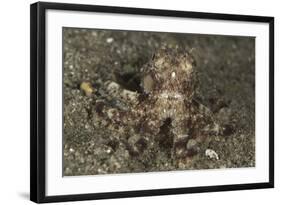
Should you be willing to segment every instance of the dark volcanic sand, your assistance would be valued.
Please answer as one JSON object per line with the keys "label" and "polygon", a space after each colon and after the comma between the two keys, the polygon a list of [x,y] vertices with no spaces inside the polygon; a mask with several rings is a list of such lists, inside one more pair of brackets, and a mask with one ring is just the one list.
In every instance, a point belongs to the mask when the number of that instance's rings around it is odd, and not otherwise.
{"label": "dark volcanic sand", "polygon": [[[91,30],[83,29],[64,28],[63,32],[64,42],[63,48],[64,52],[64,158],[64,175],[86,175],[114,173],[160,171],[166,170],[185,169],[230,168],[255,166],[255,39],[250,37],[213,36],[207,35],[177,34]],[[163,145],[159,141],[149,142],[150,146],[138,156],[131,156],[124,141],[124,137],[105,129],[98,129],[93,127],[93,105],[100,96],[94,94],[90,97],[86,96],[84,92],[80,90],[80,83],[85,82],[91,82],[94,90],[98,90],[101,83],[106,80],[116,80],[116,75],[121,76],[125,73],[137,73],[143,64],[149,60],[153,52],[164,43],[171,47],[178,45],[191,49],[196,60],[200,80],[199,91],[196,98],[212,110],[217,120],[227,128],[222,136],[215,136],[210,138],[200,146],[200,152],[186,163],[181,164],[177,169],[170,157],[170,144]],[[219,156],[219,160],[210,159],[204,155],[207,148],[214,150]],[[131,85],[125,85],[132,89],[136,89]]]}

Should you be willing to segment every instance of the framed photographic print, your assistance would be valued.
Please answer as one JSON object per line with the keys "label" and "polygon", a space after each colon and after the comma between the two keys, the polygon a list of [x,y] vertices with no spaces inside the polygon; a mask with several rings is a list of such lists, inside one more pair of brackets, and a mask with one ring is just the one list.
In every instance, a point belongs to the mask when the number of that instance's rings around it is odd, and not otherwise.
{"label": "framed photographic print", "polygon": [[38,2],[31,5],[31,153],[30,199],[35,202],[52,202],[175,194],[266,188],[274,187],[274,17],[221,14],[165,10]]}

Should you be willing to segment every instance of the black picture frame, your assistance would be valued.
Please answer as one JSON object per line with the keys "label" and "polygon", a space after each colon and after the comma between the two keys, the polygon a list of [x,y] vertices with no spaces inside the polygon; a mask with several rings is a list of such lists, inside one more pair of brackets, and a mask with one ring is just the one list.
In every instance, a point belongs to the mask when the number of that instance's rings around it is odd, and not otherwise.
{"label": "black picture frame", "polygon": [[[56,3],[39,2],[31,5],[30,10],[30,199],[35,202],[39,203],[84,200],[91,200],[115,198],[148,196],[208,192],[252,189],[269,188],[274,188],[274,18],[262,16],[235,15],[212,13],[193,12],[136,8],[115,7],[91,5]],[[46,107],[46,82],[45,77],[46,71],[45,46],[46,28],[46,9],[58,10],[95,12],[108,13],[135,14],[140,15],[163,16],[187,18],[224,20],[235,21],[260,22],[269,24],[269,102],[269,166],[269,181],[261,183],[254,183],[233,185],[209,186],[185,188],[178,188],[151,190],[130,191],[99,193],[79,194],[69,195],[47,196],[45,191],[46,185],[46,157],[45,153],[46,149],[46,129],[45,125]]]}

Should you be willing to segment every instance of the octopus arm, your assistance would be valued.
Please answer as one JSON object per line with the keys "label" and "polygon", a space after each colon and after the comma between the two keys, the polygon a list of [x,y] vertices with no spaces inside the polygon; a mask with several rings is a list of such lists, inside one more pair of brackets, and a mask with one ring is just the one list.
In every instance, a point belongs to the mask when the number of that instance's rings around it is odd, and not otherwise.
{"label": "octopus arm", "polygon": [[129,106],[132,105],[134,105],[138,103],[138,97],[140,95],[136,92],[131,91],[123,88],[117,83],[112,81],[107,81],[105,84],[106,90],[109,95],[115,99],[121,101]]}
{"label": "octopus arm", "polygon": [[209,135],[217,135],[220,133],[221,129],[221,128],[217,122],[214,115],[210,109],[201,103],[195,100],[193,100],[192,103],[193,112],[195,117],[194,121],[199,133],[206,136]]}

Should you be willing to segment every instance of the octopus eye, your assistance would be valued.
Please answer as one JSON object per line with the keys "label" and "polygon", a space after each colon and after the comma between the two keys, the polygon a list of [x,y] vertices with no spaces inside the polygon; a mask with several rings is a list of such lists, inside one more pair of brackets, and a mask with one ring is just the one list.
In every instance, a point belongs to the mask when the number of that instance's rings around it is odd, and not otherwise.
{"label": "octopus eye", "polygon": [[154,87],[154,82],[152,77],[151,74],[148,74],[144,76],[143,81],[143,88],[146,93],[148,93],[152,91]]}

